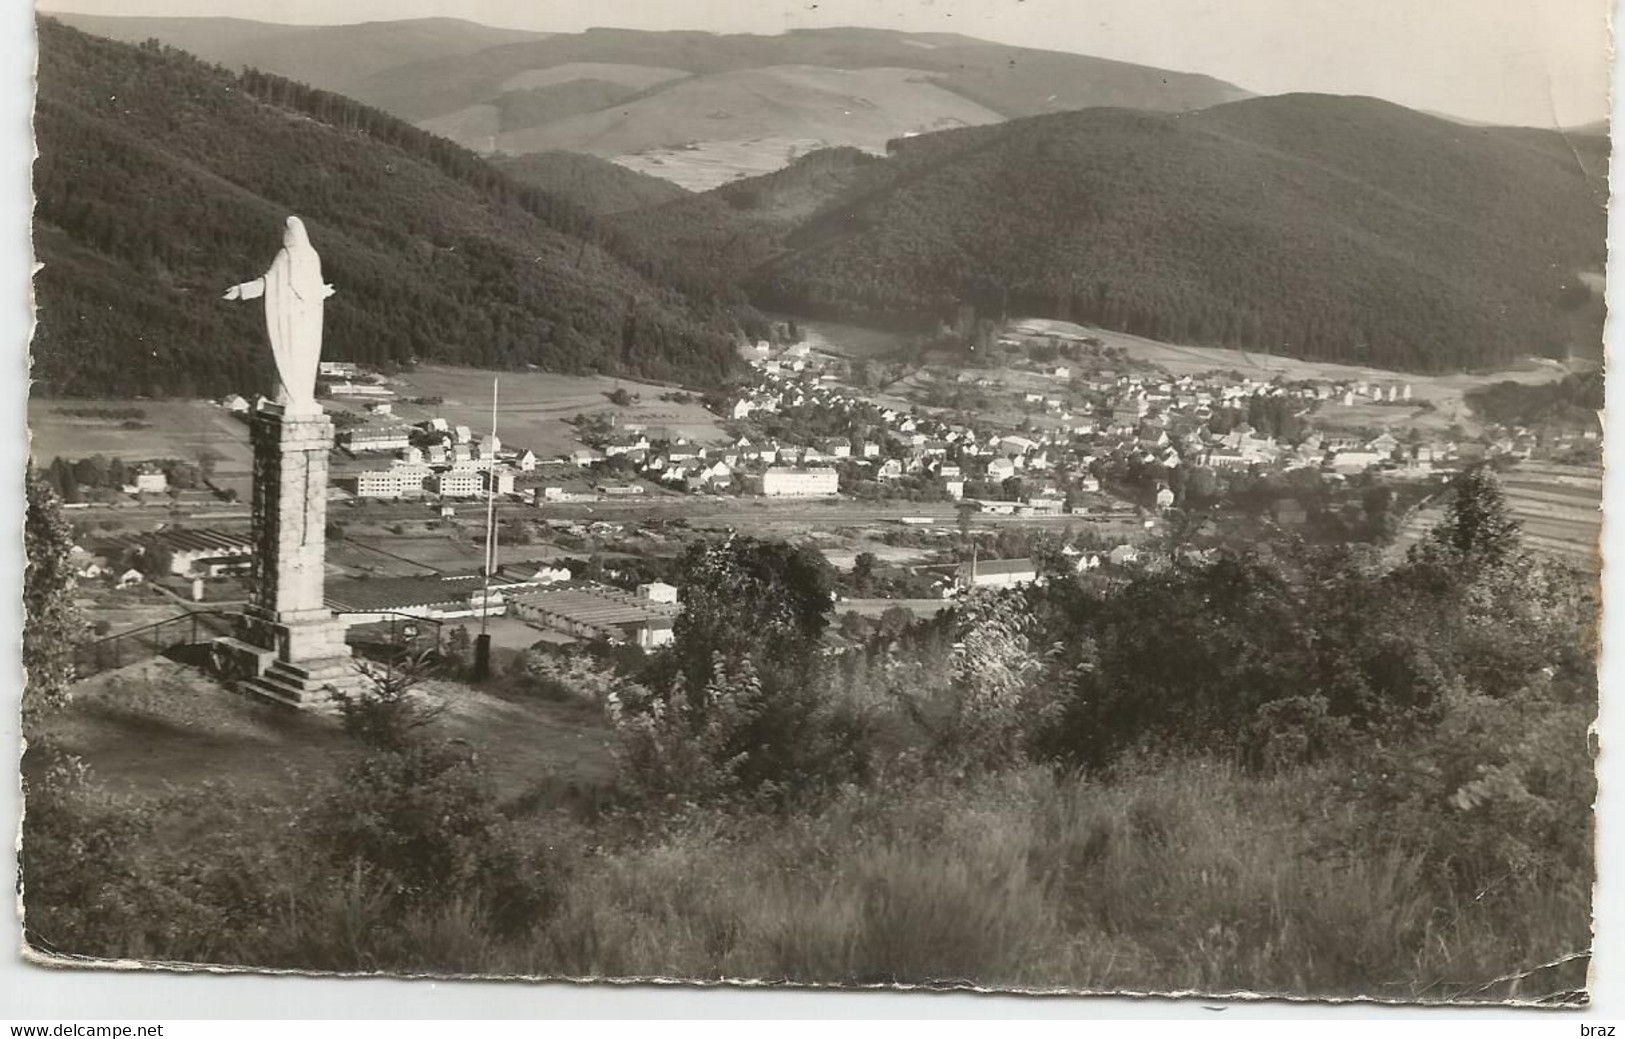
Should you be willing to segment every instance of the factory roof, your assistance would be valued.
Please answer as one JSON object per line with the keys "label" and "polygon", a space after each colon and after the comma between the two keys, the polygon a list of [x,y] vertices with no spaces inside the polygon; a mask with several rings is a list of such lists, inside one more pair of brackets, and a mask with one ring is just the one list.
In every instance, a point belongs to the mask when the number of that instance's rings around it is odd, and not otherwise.
{"label": "factory roof", "polygon": [[570,582],[526,590],[510,597],[513,603],[548,611],[578,623],[607,626],[646,622],[654,627],[668,626],[680,610],[676,604],[654,602],[611,587],[584,582]]}

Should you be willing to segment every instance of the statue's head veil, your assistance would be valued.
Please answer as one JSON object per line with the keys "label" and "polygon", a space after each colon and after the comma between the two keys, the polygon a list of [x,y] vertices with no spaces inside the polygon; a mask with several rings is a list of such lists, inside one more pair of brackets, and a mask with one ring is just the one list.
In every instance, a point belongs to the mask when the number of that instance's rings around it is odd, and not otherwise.
{"label": "statue's head veil", "polygon": [[286,228],[284,238],[284,248],[291,249],[308,249],[310,245],[305,228],[301,220],[296,216],[288,216],[286,223]]}

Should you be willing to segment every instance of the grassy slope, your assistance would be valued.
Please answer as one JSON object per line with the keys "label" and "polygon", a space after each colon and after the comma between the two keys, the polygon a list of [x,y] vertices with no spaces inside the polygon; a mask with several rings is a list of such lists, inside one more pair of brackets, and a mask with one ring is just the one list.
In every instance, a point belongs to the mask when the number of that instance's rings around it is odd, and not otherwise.
{"label": "grassy slope", "polygon": [[1415,860],[1396,849],[1363,846],[1346,855],[1330,852],[1321,835],[1347,823],[1315,799],[1325,777],[1306,769],[1263,780],[1193,760],[1097,784],[1034,773],[1005,775],[961,790],[924,788],[849,796],[817,819],[739,836],[693,826],[654,844],[610,856],[570,895],[538,958],[551,970],[574,976],[728,977],[835,984],[956,983],[1035,990],[1244,993],[1424,1000],[1530,998],[1583,986],[1584,962],[1534,974],[1521,989],[1493,980],[1584,947],[1589,917],[1585,890],[1547,891],[1535,901],[1439,906]]}
{"label": "grassy slope", "polygon": [[776,36],[724,35],[688,31],[656,32],[610,29],[595,30],[484,50],[475,61],[440,59],[399,66],[373,76],[357,88],[360,97],[410,119],[429,118],[491,99],[511,77],[528,70],[575,62],[600,62],[678,68],[700,75],[777,65],[816,65],[847,69],[901,67],[933,72],[938,83],[971,100],[1006,115],[1022,115],[1088,105],[1120,104],[1181,111],[1246,96],[1237,87],[1209,78],[1083,56],[1005,46],[959,37],[920,37],[878,30],[850,29],[803,30]]}
{"label": "grassy slope", "polygon": [[[100,675],[76,686],[74,707],[54,719],[49,734],[65,751],[79,755],[110,791],[147,798],[162,797],[170,788],[189,789],[216,783],[294,801],[305,792],[308,781],[329,775],[356,756],[357,748],[334,719],[288,711],[226,690],[193,668],[159,658]],[[441,723],[445,736],[464,739],[485,755],[501,796],[517,796],[544,774],[583,784],[605,783],[613,771],[608,731],[596,712],[536,698],[518,700],[433,681],[423,689],[449,706]]]}
{"label": "grassy slope", "polygon": [[613,157],[707,141],[750,141],[765,138],[802,139],[879,151],[887,140],[909,133],[1001,121],[1001,114],[906,69],[848,70],[786,65],[734,70],[692,77],[592,111],[561,118],[502,134],[501,148],[516,155],[552,147]]}
{"label": "grassy slope", "polygon": [[[223,287],[257,274],[275,253],[286,213],[302,214],[338,293],[327,309],[327,355],[373,361],[433,358],[499,367],[530,363],[561,370],[623,370],[711,379],[727,364],[726,320],[712,303],[698,303],[635,269],[643,254],[566,201],[521,187],[456,148],[345,99],[262,80],[256,86],[183,56],[99,40],[43,19],[40,28],[36,242],[45,269],[36,281],[42,319],[35,343],[35,377],[46,391],[69,395],[249,392],[265,384],[265,352],[257,309],[219,303]],[[635,344],[625,343],[626,316],[635,309],[641,323]]]}
{"label": "grassy slope", "polygon": [[[629,834],[608,819],[591,829],[569,822],[558,806],[592,801],[605,775],[604,734],[558,705],[502,702],[464,690],[452,728],[471,739],[512,806],[523,839],[545,842],[550,860],[568,872],[551,919],[531,935],[499,942],[458,902],[399,915],[346,884],[305,892],[369,937],[336,946],[287,915],[192,957],[317,970],[619,978],[733,979],[812,984],[981,986],[1041,991],[1242,994],[1433,1001],[1568,998],[1583,988],[1590,915],[1585,886],[1442,903],[1414,853],[1367,841],[1343,848],[1352,819],[1326,795],[1332,777],[1307,767],[1263,778],[1194,760],[1135,769],[1100,783],[1027,770],[952,785],[928,783],[848,792],[822,812],[784,820],[690,813]],[[273,866],[290,851],[273,825],[289,807],[325,784],[354,753],[337,732],[307,718],[267,714],[224,693],[179,692],[172,681],[162,702],[123,690],[89,696],[58,729],[65,749],[85,755],[95,780],[76,795],[91,807],[109,795],[131,797],[118,810],[156,809],[163,821],[147,841],[119,847],[118,855],[184,857],[185,835],[223,805],[242,832],[238,852]],[[144,918],[65,951],[104,956],[175,953],[175,942],[207,947],[210,935],[181,933],[160,951],[143,946]]]}

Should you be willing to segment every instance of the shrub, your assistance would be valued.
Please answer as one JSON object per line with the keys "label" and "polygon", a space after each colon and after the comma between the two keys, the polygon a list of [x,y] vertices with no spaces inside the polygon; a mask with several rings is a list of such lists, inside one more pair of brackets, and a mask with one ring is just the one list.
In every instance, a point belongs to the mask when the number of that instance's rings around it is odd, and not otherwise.
{"label": "shrub", "polygon": [[497,935],[527,932],[552,907],[555,883],[544,863],[518,839],[515,828],[499,813],[495,796],[467,749],[447,743],[425,741],[403,748],[374,752],[344,772],[313,820],[315,842],[335,867],[355,866],[378,885],[393,911],[437,905],[477,892],[484,896],[490,929]]}
{"label": "shrub", "polygon": [[651,694],[639,702],[614,694],[610,699],[610,717],[617,734],[622,781],[627,792],[639,803],[684,806],[727,804],[760,808],[807,807],[843,784],[867,779],[873,768],[873,734],[862,709],[847,698],[830,696],[821,684],[787,685],[765,681],[748,659],[731,662],[718,655],[710,681],[697,696],[690,694],[687,679],[679,676],[670,692]]}

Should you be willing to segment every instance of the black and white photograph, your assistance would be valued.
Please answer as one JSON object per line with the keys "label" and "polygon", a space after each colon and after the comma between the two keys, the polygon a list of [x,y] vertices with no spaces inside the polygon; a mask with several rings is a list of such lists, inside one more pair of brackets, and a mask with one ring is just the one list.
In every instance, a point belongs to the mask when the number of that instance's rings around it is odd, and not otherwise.
{"label": "black and white photograph", "polygon": [[1611,16],[1609,0],[713,0],[466,0],[42,0],[34,16],[32,304],[21,582],[20,969],[380,976],[435,981],[628,982],[819,989],[1115,996],[1583,1009],[1594,995]]}

